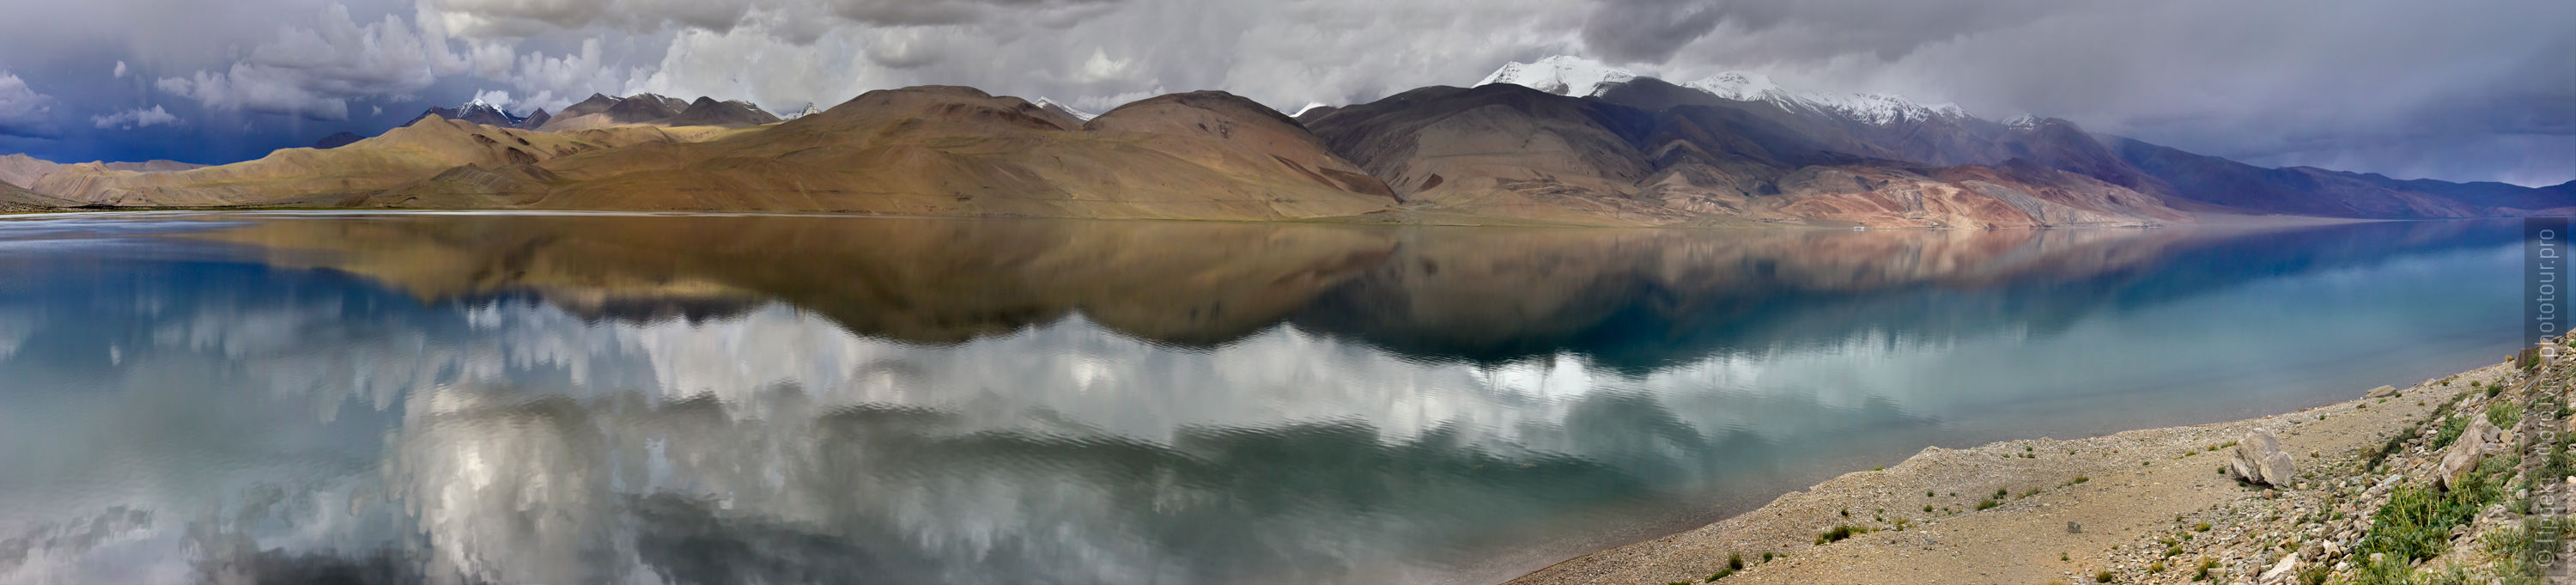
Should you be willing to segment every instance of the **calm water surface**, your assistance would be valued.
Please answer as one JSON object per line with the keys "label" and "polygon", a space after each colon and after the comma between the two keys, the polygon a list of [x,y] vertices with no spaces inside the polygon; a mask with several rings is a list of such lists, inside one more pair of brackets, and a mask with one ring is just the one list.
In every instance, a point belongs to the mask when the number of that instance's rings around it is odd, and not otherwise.
{"label": "calm water surface", "polygon": [[2517,337],[2516,223],[2383,223],[2288,229],[1800,233],[1425,228],[1197,223],[646,216],[180,214],[0,220],[0,583],[1478,583],[1499,581],[1576,553],[1715,520],[1840,472],[1893,463],[1924,447],[2234,419],[2341,399],[2378,384],[2406,384],[2502,359]]}

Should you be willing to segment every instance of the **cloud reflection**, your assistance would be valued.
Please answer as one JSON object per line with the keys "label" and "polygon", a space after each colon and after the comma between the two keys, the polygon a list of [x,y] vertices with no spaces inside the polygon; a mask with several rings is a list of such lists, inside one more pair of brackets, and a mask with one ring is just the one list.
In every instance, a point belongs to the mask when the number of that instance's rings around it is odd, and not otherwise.
{"label": "cloud reflection", "polygon": [[[2426,331],[2511,310],[2474,283],[2510,270],[2509,237],[2448,225],[2205,237],[2144,232],[1937,234],[1848,239],[1808,233],[1733,240],[1673,232],[1434,232],[1157,224],[1000,230],[969,222],[926,223],[853,238],[842,224],[748,222],[742,240],[861,242],[763,265],[759,249],[675,254],[698,243],[655,224],[459,219],[283,220],[210,235],[258,262],[144,259],[99,249],[24,265],[26,280],[0,288],[0,324],[17,323],[17,354],[0,356],[1,418],[0,538],[143,514],[106,539],[21,538],[1,551],[0,583],[110,580],[130,570],[211,582],[593,583],[982,582],[1142,583],[1451,581],[1499,576],[1656,513],[1713,514],[1861,460],[1994,434],[2101,428],[2103,416],[2209,416],[2191,397],[2263,394],[2240,385],[2165,390],[2187,367],[2229,364],[2186,341],[2210,329],[2265,322],[2292,336],[2303,326],[2273,310],[2280,298],[2310,298],[2327,315],[2388,315],[2350,325],[2351,345],[2284,345],[2326,356],[2369,355],[2380,331]],[[1196,238],[1198,253],[1132,254],[1162,237]],[[313,233],[354,243],[339,251],[314,246]],[[2262,346],[2211,350],[2270,360]],[[1238,261],[1273,246],[1301,252]]]}

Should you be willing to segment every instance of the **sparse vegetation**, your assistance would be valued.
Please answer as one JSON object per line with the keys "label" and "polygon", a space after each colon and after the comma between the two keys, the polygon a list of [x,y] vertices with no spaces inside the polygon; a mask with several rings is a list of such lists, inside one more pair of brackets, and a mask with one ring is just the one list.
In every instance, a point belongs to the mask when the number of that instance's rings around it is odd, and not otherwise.
{"label": "sparse vegetation", "polygon": [[2209,579],[2211,571],[2215,569],[2219,563],[2214,559],[2203,559],[2198,566],[2192,579],[2194,581],[2204,581]]}
{"label": "sparse vegetation", "polygon": [[[2391,493],[2387,503],[2373,516],[2371,528],[2355,548],[2355,557],[2365,557],[2374,553],[2386,553],[2388,558],[2396,560],[2398,569],[2404,569],[2407,563],[2430,558],[2447,549],[2452,528],[2469,523],[2481,509],[2497,500],[2504,488],[2494,481],[2499,474],[2510,474],[2515,463],[2510,457],[2498,456],[2486,459],[2453,489],[2446,492],[2427,486],[2401,486]],[[2369,567],[2365,572],[2376,572],[2379,567]]]}
{"label": "sparse vegetation", "polygon": [[2486,415],[2489,422],[2499,428],[2513,428],[2522,418],[2524,410],[2521,404],[2511,401],[2497,401],[2488,407]]}
{"label": "sparse vegetation", "polygon": [[2108,583],[2113,579],[2113,574],[2107,570],[2099,570],[2094,576],[2094,581],[2098,583]]}
{"label": "sparse vegetation", "polygon": [[1815,544],[1822,545],[1841,541],[1856,535],[1868,533],[1872,530],[1866,527],[1849,525],[1839,525],[1822,533],[1815,539]]}
{"label": "sparse vegetation", "polygon": [[2444,422],[2429,444],[2430,449],[2437,451],[2446,448],[2455,441],[2465,430],[2469,422],[2465,416],[2453,415],[2446,418]]}

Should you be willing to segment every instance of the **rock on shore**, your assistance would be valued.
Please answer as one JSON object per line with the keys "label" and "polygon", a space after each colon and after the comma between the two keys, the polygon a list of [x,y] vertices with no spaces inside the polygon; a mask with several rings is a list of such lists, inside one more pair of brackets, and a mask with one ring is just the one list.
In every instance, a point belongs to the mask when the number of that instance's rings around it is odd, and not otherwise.
{"label": "rock on shore", "polygon": [[2229,465],[2236,476],[2250,482],[2276,486],[2289,486],[2295,481],[2296,467],[2293,458],[2281,449],[2279,437],[2268,429],[2257,429],[2248,433],[2235,445]]}

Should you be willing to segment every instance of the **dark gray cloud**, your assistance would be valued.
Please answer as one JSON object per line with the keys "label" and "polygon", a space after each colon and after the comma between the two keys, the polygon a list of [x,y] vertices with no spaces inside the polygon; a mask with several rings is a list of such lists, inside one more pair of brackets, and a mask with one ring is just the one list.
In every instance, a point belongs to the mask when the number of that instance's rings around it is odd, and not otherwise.
{"label": "dark gray cloud", "polygon": [[1647,62],[1660,63],[1669,59],[1683,46],[1711,32],[1726,14],[1717,3],[1699,0],[1602,0],[1583,26],[1581,39],[1596,57],[1615,62]]}
{"label": "dark gray cloud", "polygon": [[[645,92],[746,99],[783,111],[837,103],[867,90],[927,83],[962,84],[1100,110],[1157,93],[1201,89],[1229,90],[1281,108],[1368,100],[1422,85],[1471,83],[1506,61],[1574,53],[1685,81],[1729,69],[1762,72],[1795,90],[1884,92],[1960,106],[1991,119],[2027,113],[2066,117],[2093,129],[2266,164],[2315,164],[2409,176],[2557,183],[2576,176],[2576,67],[2576,2],[2489,0],[2440,5],[2398,0],[2167,1],[2005,0],[1959,3],[1894,0],[1424,0],[253,0],[216,4],[178,0],[13,5],[0,21],[0,66],[24,87],[0,86],[0,149],[70,159],[177,154],[205,162],[248,157],[345,129],[371,134],[430,105],[450,105],[481,92],[507,92],[511,109],[557,108],[593,93]],[[134,129],[94,132],[96,121],[132,118]]]}
{"label": "dark gray cloud", "polygon": [[1952,101],[1977,114],[1998,118],[2028,113],[2069,118],[2097,131],[2123,134],[2205,153],[2294,164],[2335,161],[2391,173],[2444,178],[2560,182],[2576,177],[2576,159],[2557,155],[2497,156],[2517,145],[2556,154],[2575,150],[2576,72],[2565,60],[2576,48],[2576,3],[2492,1],[2437,5],[2393,0],[2244,2],[2177,0],[2168,2],[1983,2],[1973,6],[1909,2],[1731,2],[1720,5],[1726,16],[1659,66],[1687,77],[1723,69],[1759,69],[1794,87],[1899,93],[1925,101]]}

